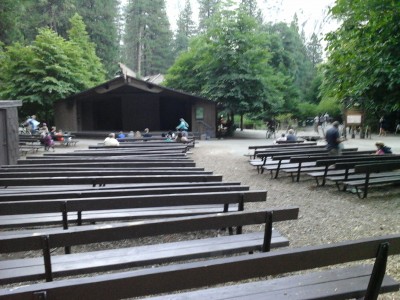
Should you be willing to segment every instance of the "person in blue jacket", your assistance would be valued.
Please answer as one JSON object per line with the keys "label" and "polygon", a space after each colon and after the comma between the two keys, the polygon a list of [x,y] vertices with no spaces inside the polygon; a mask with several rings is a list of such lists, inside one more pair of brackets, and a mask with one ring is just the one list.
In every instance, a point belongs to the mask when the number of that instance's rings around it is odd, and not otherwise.
{"label": "person in blue jacket", "polygon": [[189,124],[182,118],[180,118],[180,124],[175,128],[179,131],[187,131],[189,127]]}

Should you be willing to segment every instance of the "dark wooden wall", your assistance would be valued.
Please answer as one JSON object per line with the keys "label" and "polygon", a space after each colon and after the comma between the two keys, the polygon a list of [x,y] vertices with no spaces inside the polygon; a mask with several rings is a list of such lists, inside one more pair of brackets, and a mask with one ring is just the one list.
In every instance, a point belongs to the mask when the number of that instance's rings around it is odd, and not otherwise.
{"label": "dark wooden wall", "polygon": [[16,100],[0,100],[0,165],[12,164],[16,164],[19,157],[19,149],[18,130],[19,126],[18,119],[18,112],[17,108],[22,105],[22,101]]}

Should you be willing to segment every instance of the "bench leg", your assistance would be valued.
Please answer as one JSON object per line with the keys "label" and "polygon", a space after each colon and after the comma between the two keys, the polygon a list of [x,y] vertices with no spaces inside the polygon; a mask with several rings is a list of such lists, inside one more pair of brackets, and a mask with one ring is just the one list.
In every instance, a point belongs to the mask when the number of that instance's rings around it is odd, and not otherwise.
{"label": "bench leg", "polygon": [[380,290],[385,273],[387,264],[388,253],[389,247],[389,243],[381,243],[379,246],[377,255],[372,272],[365,296],[364,299],[367,300],[373,300],[377,299],[380,292]]}
{"label": "bench leg", "polygon": [[52,273],[51,258],[49,242],[49,236],[43,236],[42,239],[42,247],[44,262],[45,272],[46,282],[54,281],[53,280]]}
{"label": "bench leg", "polygon": [[261,251],[264,252],[269,252],[271,247],[272,231],[272,211],[268,211],[266,214],[265,227],[264,235],[264,239]]}

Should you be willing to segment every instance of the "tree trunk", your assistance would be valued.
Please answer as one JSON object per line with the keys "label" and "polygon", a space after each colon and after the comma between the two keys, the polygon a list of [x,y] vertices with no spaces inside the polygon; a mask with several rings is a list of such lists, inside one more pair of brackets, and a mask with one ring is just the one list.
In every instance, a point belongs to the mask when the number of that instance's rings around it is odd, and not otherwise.
{"label": "tree trunk", "polygon": [[243,130],[243,114],[241,114],[240,117],[240,126],[242,132]]}

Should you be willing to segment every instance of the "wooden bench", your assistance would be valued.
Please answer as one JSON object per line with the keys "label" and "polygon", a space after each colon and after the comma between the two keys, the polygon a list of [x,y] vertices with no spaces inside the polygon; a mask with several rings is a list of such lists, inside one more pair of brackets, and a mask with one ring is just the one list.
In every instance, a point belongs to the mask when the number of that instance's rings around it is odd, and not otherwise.
{"label": "wooden bench", "polygon": [[98,197],[111,197],[141,195],[171,194],[190,193],[218,192],[229,191],[246,191],[250,189],[248,185],[242,185],[238,182],[224,182],[224,184],[213,185],[205,183],[189,183],[183,184],[152,185],[125,186],[117,188],[76,189],[70,190],[60,189],[49,191],[51,190],[25,191],[16,191],[16,193],[0,193],[0,202],[7,201],[19,201],[23,200],[27,201],[32,200],[61,199],[66,199]]}
{"label": "wooden bench", "polygon": [[[273,165],[268,165],[262,166],[262,170],[269,170],[271,174],[271,178],[278,178],[279,173],[281,169],[289,169],[298,168],[299,164],[298,162],[294,163],[290,162],[292,158],[302,156],[314,157],[319,156],[328,156],[328,152],[325,148],[324,150],[319,150],[297,151],[287,153],[283,152],[279,152],[270,155],[270,159],[277,161],[277,164]],[[311,167],[315,167],[315,161],[312,159],[303,163],[302,166]],[[352,154],[357,152],[358,148],[348,148],[344,150],[344,156],[347,153]],[[275,176],[273,176],[273,171],[275,171]],[[284,162],[289,161],[286,163]]]}
{"label": "wooden bench", "polygon": [[243,210],[245,203],[266,201],[267,191],[263,190],[253,190],[249,191],[232,191],[193,193],[167,194],[157,194],[118,196],[60,199],[5,201],[0,201],[0,228],[13,228],[27,226],[39,226],[57,224],[67,229],[70,223],[80,225],[84,222],[94,222],[133,219],[163,217],[182,215],[189,215],[222,212],[229,210]]}
{"label": "wooden bench", "polygon": [[[158,267],[76,279],[71,279],[35,284],[29,286],[0,290],[0,299],[30,299],[41,296],[48,300],[57,299],[87,299],[106,300],[149,296],[147,295],[167,294],[153,299],[226,299],[232,297],[243,299],[345,299],[353,298],[376,299],[380,293],[395,292],[399,290],[399,282],[385,274],[387,262],[391,255],[400,255],[400,234],[386,236],[292,249],[280,249],[265,253],[256,253],[252,255],[245,255]],[[366,259],[375,259],[374,268],[369,264],[358,264]],[[259,277],[280,275],[280,277],[264,280]],[[288,272],[302,271],[300,275],[284,275]],[[330,266],[330,270],[310,270]],[[236,283],[225,286],[212,287],[229,282]],[[172,293],[190,289],[198,289],[177,294]],[[342,267],[338,265],[353,262],[353,264]],[[253,281],[246,283],[239,282],[249,279]]]}
{"label": "wooden bench", "polygon": [[199,174],[207,175],[211,175],[214,173],[210,171],[177,170],[172,168],[167,170],[155,170],[147,168],[148,169],[136,170],[131,170],[127,169],[123,170],[72,170],[66,171],[58,170],[36,171],[12,172],[0,172],[0,178],[24,178],[47,177],[71,177],[94,176],[122,176],[145,175],[201,175]]}
{"label": "wooden bench", "polygon": [[[242,183],[236,181],[232,182],[220,181],[215,182],[184,182],[162,183],[152,183],[111,185],[106,187],[96,187],[76,185],[52,186],[9,187],[9,188],[1,190],[0,197],[7,197],[7,195],[20,195],[29,194],[34,195],[34,194],[59,193],[73,192],[78,194],[87,191],[96,193],[97,192],[126,190],[147,189],[159,189],[171,187],[172,188],[187,188],[194,187],[192,188],[207,187],[214,187],[237,186]],[[20,199],[23,200],[30,200],[28,199]]]}
{"label": "wooden bench", "polygon": [[264,172],[263,167],[267,164],[278,164],[279,162],[274,163],[270,161],[268,163],[268,159],[272,159],[273,156],[287,155],[289,158],[291,154],[292,155],[300,155],[309,151],[316,153],[326,153],[325,146],[317,146],[317,148],[313,146],[314,147],[304,147],[300,149],[295,149],[291,148],[283,149],[263,150],[257,151],[253,154],[258,158],[249,161],[250,165],[257,167],[257,173]]}
{"label": "wooden bench", "polygon": [[200,182],[217,181],[222,181],[222,175],[200,175],[156,175],[152,176],[150,175],[114,176],[92,176],[70,177],[41,177],[31,178],[27,177],[13,178],[0,178],[0,186],[5,188],[11,186],[26,186],[49,185],[81,185],[104,186],[107,184],[151,183],[168,182],[191,182],[196,181]]}
{"label": "wooden bench", "polygon": [[300,144],[305,142],[305,140],[301,138],[299,138],[295,140],[276,140],[275,143],[278,144]]}
{"label": "wooden bench", "polygon": [[[355,174],[365,174],[365,178],[359,179],[349,180],[343,181],[343,185],[347,187],[354,187],[359,198],[366,198],[368,194],[368,188],[373,185],[377,185],[392,184],[400,183],[400,172],[393,172],[393,174],[387,173],[389,171],[400,170],[400,160],[396,161],[379,162],[356,165],[355,164],[354,171]],[[379,174],[380,171],[385,173],[383,174]],[[378,173],[374,176],[371,175],[374,173]]]}
{"label": "wooden bench", "polygon": [[[106,271],[131,267],[143,266],[190,259],[234,254],[238,253],[260,251],[267,252],[271,248],[287,246],[288,240],[272,229],[272,222],[294,220],[298,218],[298,207],[270,209],[266,211],[240,212],[208,215],[125,223],[118,223],[103,225],[94,225],[75,227],[67,230],[55,229],[49,229],[38,231],[11,232],[0,237],[0,252],[7,253],[37,250],[42,250],[44,257],[0,261],[0,284],[30,280],[41,280],[51,281],[55,277]],[[95,251],[65,255],[51,255],[50,248],[67,247],[96,243],[146,237],[150,237],[217,229],[237,227],[237,235],[229,235],[174,242],[126,248]],[[265,232],[251,232],[243,233],[243,226],[265,224]]]}
{"label": "wooden bench", "polygon": [[305,143],[301,143],[293,145],[291,144],[276,144],[258,145],[248,146],[249,151],[253,151],[253,154],[249,154],[248,156],[255,158],[256,158],[255,154],[256,150],[263,149],[276,149],[295,148],[305,147],[314,146],[318,144],[316,142],[312,142],[308,143],[309,142]]}
{"label": "wooden bench", "polygon": [[83,160],[72,162],[51,162],[50,164],[43,161],[34,161],[27,164],[20,163],[24,160],[20,160],[18,165],[5,165],[0,167],[13,168],[38,168],[42,167],[50,169],[50,168],[71,167],[111,168],[140,168],[151,167],[149,168],[158,167],[195,167],[195,162],[192,160],[160,160],[148,159],[148,160],[120,161],[99,161],[99,162]]}
{"label": "wooden bench", "polygon": [[[300,156],[290,157],[290,163],[297,164],[297,167],[291,168],[282,168],[282,172],[289,173],[293,181],[299,182],[302,173],[313,172],[320,172],[327,173],[329,169],[329,165],[322,166],[317,164],[317,160],[332,159],[337,159],[353,157],[356,158],[365,157],[369,157],[376,152],[375,150],[371,151],[365,150],[367,151],[355,151],[343,152],[343,154],[339,156],[333,156],[328,154],[326,155],[318,155]],[[286,159],[286,157],[282,157],[278,158],[276,157],[273,159]]]}
{"label": "wooden bench", "polygon": [[194,163],[193,159],[189,159],[186,157],[162,157],[162,158],[155,156],[142,156],[132,157],[128,156],[104,157],[94,157],[90,156],[88,157],[52,157],[28,157],[24,160],[18,160],[17,163],[21,165],[32,164],[45,164],[49,165],[59,163],[63,163],[69,165],[73,163],[87,163],[91,162],[98,163],[102,163],[106,162],[113,163],[119,163],[142,162],[188,162]]}
{"label": "wooden bench", "polygon": [[160,154],[171,154],[175,153],[177,154],[188,153],[188,147],[176,147],[174,148],[147,148],[133,149],[129,148],[121,149],[106,149],[84,150],[75,150],[74,152],[62,153],[46,153],[45,156],[104,156],[128,155],[137,155]]}
{"label": "wooden bench", "polygon": [[[333,159],[320,160],[316,162],[318,166],[325,166],[326,168],[322,177],[322,181],[320,185],[318,181],[318,176],[313,176],[316,178],[317,184],[322,186],[326,184],[326,180],[335,181],[335,183],[340,190],[338,183],[340,181],[346,180],[350,173],[354,173],[354,165],[365,162],[383,161],[388,160],[393,160],[400,159],[400,156],[392,155],[369,155],[371,156],[357,157],[344,157]],[[337,171],[342,170],[345,172],[341,174],[328,175],[329,166],[333,166],[333,169]],[[335,177],[335,179],[332,178]]]}

